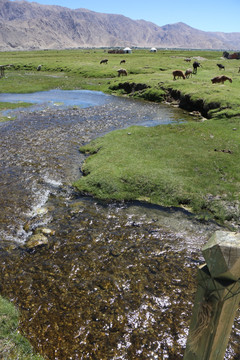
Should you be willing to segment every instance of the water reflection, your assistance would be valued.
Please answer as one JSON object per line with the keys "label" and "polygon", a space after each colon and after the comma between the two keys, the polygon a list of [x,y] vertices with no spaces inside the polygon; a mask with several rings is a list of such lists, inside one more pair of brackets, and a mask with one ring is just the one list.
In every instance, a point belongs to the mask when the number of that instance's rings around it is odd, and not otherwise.
{"label": "water reflection", "polygon": [[[112,97],[111,96],[98,91],[78,90],[64,90],[54,89],[52,90],[32,93],[28,94],[6,93],[0,94],[0,102],[7,102],[18,103],[23,102],[36,104],[29,109],[32,111],[44,109],[47,107],[52,108],[57,107],[61,109],[65,108],[69,106],[78,106],[82,108],[93,106],[99,106],[104,104],[110,101]],[[5,115],[16,112],[9,110],[4,112],[4,116]]]}

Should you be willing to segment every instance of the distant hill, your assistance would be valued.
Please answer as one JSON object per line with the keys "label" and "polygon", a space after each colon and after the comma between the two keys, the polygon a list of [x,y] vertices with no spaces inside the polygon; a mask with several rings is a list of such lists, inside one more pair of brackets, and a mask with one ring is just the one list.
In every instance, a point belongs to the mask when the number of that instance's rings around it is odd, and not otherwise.
{"label": "distant hill", "polygon": [[13,50],[56,49],[87,47],[152,47],[202,49],[240,50],[240,33],[232,33],[206,32],[195,29],[183,23],[169,24],[161,27],[149,22],[142,20],[133,20],[122,15],[98,13],[85,9],[78,9],[74,10],[59,6],[41,5],[37,3],[30,3],[26,1],[18,1],[0,0],[0,51]]}

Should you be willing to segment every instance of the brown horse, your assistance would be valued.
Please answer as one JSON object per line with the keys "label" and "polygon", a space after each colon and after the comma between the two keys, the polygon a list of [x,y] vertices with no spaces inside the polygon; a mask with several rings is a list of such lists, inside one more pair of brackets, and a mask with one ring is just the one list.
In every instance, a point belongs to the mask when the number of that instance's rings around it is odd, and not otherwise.
{"label": "brown horse", "polygon": [[126,70],[121,68],[122,69],[117,70],[118,74],[118,78],[119,77],[122,75],[123,76],[124,75],[125,76],[129,75],[128,74]]}
{"label": "brown horse", "polygon": [[220,76],[218,76],[211,79],[212,83],[213,84],[218,83],[222,83],[223,85],[226,80],[227,80],[231,83],[232,83],[232,79],[231,78],[224,75]]}
{"label": "brown horse", "polygon": [[185,75],[184,75],[183,71],[179,70],[176,70],[172,72],[173,78],[173,80],[176,80],[176,78],[181,78],[185,79]]}
{"label": "brown horse", "polygon": [[185,77],[188,78],[191,76],[192,78],[193,70],[190,68],[186,70],[185,73]]}

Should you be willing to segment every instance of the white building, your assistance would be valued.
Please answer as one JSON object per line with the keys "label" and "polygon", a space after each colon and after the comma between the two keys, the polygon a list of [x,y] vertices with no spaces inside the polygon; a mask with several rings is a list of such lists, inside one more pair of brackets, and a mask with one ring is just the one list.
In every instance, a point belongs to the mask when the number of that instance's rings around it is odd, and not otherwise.
{"label": "white building", "polygon": [[124,53],[132,53],[132,49],[128,47],[127,47],[123,49]]}

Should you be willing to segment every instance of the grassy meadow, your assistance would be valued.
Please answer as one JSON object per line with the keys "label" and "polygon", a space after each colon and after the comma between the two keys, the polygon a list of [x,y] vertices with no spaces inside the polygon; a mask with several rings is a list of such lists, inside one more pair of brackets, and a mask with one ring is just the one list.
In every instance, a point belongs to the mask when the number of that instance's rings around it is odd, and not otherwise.
{"label": "grassy meadow", "polygon": [[[240,168],[239,164],[240,152],[240,85],[239,60],[227,60],[222,58],[222,51],[159,50],[156,54],[146,50],[134,49],[132,54],[109,54],[103,49],[58,50],[0,53],[0,64],[13,64],[5,72],[5,76],[0,79],[0,110],[17,107],[21,104],[1,103],[1,93],[25,93],[55,89],[83,89],[103,91],[107,93],[125,96],[125,91],[118,86],[124,82],[146,84],[149,88],[127,95],[157,102],[165,100],[169,91],[176,91],[188,97],[190,103],[200,101],[208,107],[209,103],[208,119],[204,121],[194,121],[177,125],[165,125],[148,128],[135,126],[124,130],[115,131],[84,146],[80,150],[89,155],[83,166],[83,176],[73,184],[82,192],[91,194],[100,199],[139,200],[167,206],[176,206],[185,208],[193,212],[203,219],[212,218],[234,229],[239,220]],[[18,314],[11,304],[0,297],[0,351],[4,359],[40,359],[39,355],[34,355],[29,345],[17,331]],[[196,74],[188,79],[173,80],[172,71],[176,69],[185,70],[192,66],[193,59],[198,60],[202,65]],[[223,74],[232,78],[232,83],[226,81],[224,85],[211,83],[211,78]],[[117,70],[122,66],[129,72],[127,77],[118,77]],[[218,70],[217,63],[225,65],[226,70]],[[103,58],[108,58],[108,64],[99,65]],[[185,62],[184,58],[192,58],[191,64]],[[36,71],[39,64],[43,65],[41,71]],[[126,64],[120,65],[122,59],[126,60]],[[0,115],[0,120],[7,119]]]}
{"label": "grassy meadow", "polygon": [[6,360],[44,360],[39,354],[35,354],[30,344],[18,331],[18,325],[19,315],[17,310],[14,305],[4,298],[0,297],[0,353],[1,359]]}
{"label": "grassy meadow", "polygon": [[[214,102],[221,104],[221,112],[229,116],[238,115],[240,76],[238,69],[240,65],[239,60],[232,60],[222,59],[222,51],[210,51],[160,50],[156,53],[152,53],[148,50],[134,50],[132,54],[110,54],[105,49],[65,50],[60,51],[54,50],[23,52],[0,52],[0,64],[13,64],[12,68],[6,68],[6,76],[0,79],[1,92],[27,92],[42,91],[54,88],[67,89],[80,89],[99,90],[109,93],[123,93],[123,90],[116,90],[118,84],[124,81],[147,84],[152,88],[134,95],[156,101],[162,100],[163,90],[169,88],[181,91],[184,94],[188,94],[193,100],[202,99],[207,103]],[[200,62],[202,67],[198,69],[198,73],[189,79],[173,81],[172,71],[176,69],[185,70],[192,67],[191,63],[184,62],[184,58],[191,58]],[[223,86],[211,83],[210,79],[221,74],[225,74],[233,79],[233,83],[226,82]],[[127,70],[129,76],[118,78],[117,70],[122,67]],[[226,70],[218,70],[217,63],[225,65]],[[100,64],[100,60],[108,58],[108,64]],[[42,71],[36,71],[38,64],[42,64]],[[126,60],[125,64],[119,64],[122,59]]]}
{"label": "grassy meadow", "polygon": [[[151,128],[136,128],[111,133],[85,146],[80,150],[94,154],[86,159],[83,169],[85,175],[75,183],[79,190],[102,199],[134,200],[138,199],[168,206],[182,206],[198,214],[204,218],[214,218],[220,221],[237,221],[239,217],[239,157],[240,85],[239,60],[227,60],[222,57],[223,51],[181,50],[159,50],[155,53],[141,49],[135,49],[132,54],[110,54],[104,49],[80,49],[76,50],[55,50],[24,52],[0,52],[1,64],[13,64],[6,70],[5,77],[0,79],[1,92],[30,92],[46,90],[54,88],[65,89],[81,89],[98,90],[108,93],[125,96],[131,96],[157,102],[167,99],[169,92],[175,92],[186,98],[190,105],[200,102],[207,108],[207,121],[193,121],[187,124],[163,126]],[[178,69],[184,71],[192,66],[194,60],[200,61],[201,66],[196,74],[187,79],[173,80],[172,71]],[[119,84],[124,82],[146,84],[149,88],[126,95]],[[211,84],[211,78],[223,74],[233,79],[231,84],[228,80],[223,84]],[[129,76],[119,77],[117,71],[121,66],[127,70]],[[217,63],[225,65],[225,70],[219,70]],[[108,59],[108,64],[100,64],[101,59]],[[36,71],[39,64],[43,65],[41,71]],[[185,58],[191,58],[191,63],[186,63]],[[0,108],[9,105],[0,102]],[[119,65],[122,59],[126,60],[125,64]],[[131,132],[131,136],[126,136],[126,131]]]}

